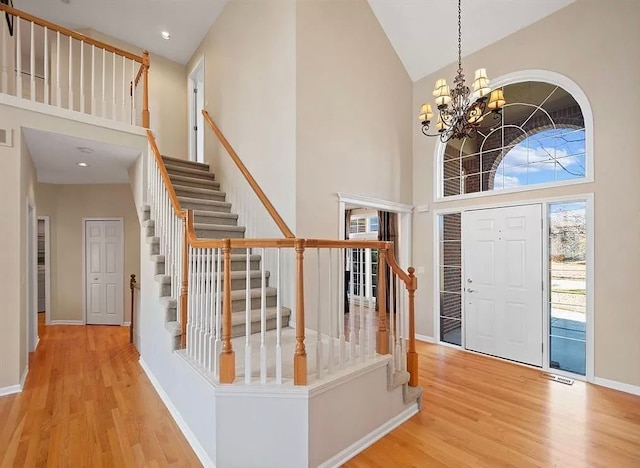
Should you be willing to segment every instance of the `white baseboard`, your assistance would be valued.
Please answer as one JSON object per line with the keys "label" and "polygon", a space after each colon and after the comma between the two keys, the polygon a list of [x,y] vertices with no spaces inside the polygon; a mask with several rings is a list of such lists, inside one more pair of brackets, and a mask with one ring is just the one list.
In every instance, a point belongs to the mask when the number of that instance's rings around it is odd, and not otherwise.
{"label": "white baseboard", "polygon": [[85,322],[81,320],[51,320],[49,324],[50,325],[85,325]]}
{"label": "white baseboard", "polygon": [[319,468],[328,468],[340,466],[367,448],[419,412],[417,403],[414,403],[397,416],[386,422],[373,431],[363,437],[339,453],[323,463],[319,465]]}
{"label": "white baseboard", "polygon": [[597,385],[613,389],[627,393],[640,396],[640,386],[637,386],[620,382],[597,377],[595,377],[593,383]]}
{"label": "white baseboard", "polygon": [[123,322],[121,326],[125,327],[129,327],[131,326],[131,322],[129,321],[125,322]]}
{"label": "white baseboard", "polygon": [[433,337],[425,335],[416,334],[415,336],[416,340],[423,342],[433,343],[437,343],[437,340]]}
{"label": "white baseboard", "polygon": [[0,397],[9,395],[19,393],[23,391],[24,386],[29,370],[27,365],[20,379],[19,384],[14,385],[0,388]]}
{"label": "white baseboard", "polygon": [[9,395],[19,393],[22,391],[22,386],[18,384],[10,386],[0,388],[0,397]]}
{"label": "white baseboard", "polygon": [[215,463],[211,460],[206,452],[193,433],[190,428],[157,380],[150,369],[141,356],[139,363],[156,391],[193,450],[205,468],[216,468]]}

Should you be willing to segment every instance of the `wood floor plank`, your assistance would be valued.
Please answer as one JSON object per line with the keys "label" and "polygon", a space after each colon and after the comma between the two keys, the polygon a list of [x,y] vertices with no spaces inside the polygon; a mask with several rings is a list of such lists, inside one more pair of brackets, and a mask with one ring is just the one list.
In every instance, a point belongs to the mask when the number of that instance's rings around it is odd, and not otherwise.
{"label": "wood floor plank", "polygon": [[140,367],[138,353],[128,342],[128,329],[123,327],[95,326],[61,326],[45,327],[41,320],[39,327],[40,342],[37,351],[30,356],[29,372],[23,393],[0,398],[0,467],[108,467],[167,466],[196,467],[201,465]]}
{"label": "wood floor plank", "polygon": [[345,468],[375,467],[496,467],[500,466],[529,467],[591,467],[640,468],[640,397],[580,382],[569,386],[543,379],[539,370],[447,347],[418,342],[420,361],[420,384],[423,388],[423,411],[344,465]]}

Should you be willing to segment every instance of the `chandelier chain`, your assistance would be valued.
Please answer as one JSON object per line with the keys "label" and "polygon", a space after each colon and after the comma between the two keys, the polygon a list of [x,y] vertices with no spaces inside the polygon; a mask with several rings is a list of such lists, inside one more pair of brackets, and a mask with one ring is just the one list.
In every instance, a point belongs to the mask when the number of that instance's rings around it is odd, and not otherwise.
{"label": "chandelier chain", "polygon": [[461,34],[461,0],[458,0],[458,72],[462,72],[462,61],[461,57],[462,55]]}

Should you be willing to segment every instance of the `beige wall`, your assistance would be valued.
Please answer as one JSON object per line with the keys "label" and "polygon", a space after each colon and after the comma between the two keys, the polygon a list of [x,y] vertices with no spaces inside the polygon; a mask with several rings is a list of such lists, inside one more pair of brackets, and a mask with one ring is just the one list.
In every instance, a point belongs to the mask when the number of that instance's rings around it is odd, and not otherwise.
{"label": "beige wall", "polygon": [[[501,202],[591,192],[595,193],[595,232],[591,234],[595,241],[595,376],[640,386],[640,340],[636,339],[640,326],[640,315],[635,293],[640,282],[640,254],[638,233],[640,229],[640,185],[636,182],[640,169],[640,140],[633,138],[635,110],[640,107],[640,89],[636,83],[640,72],[640,62],[627,45],[640,43],[640,30],[636,25],[640,12],[640,3],[622,0],[599,2],[580,0],[568,7],[466,58],[463,65],[467,71],[485,66],[492,77],[527,69],[546,69],[565,75],[577,83],[588,96],[593,110],[595,134],[595,183],[509,195],[501,195],[461,202],[434,202],[432,177],[435,140],[421,136],[417,119],[414,120],[413,192],[415,205],[428,205],[433,209]],[[433,336],[433,253],[432,249],[433,215],[428,212],[415,214],[413,265],[426,267],[427,274],[419,276],[420,287],[417,295],[417,333]],[[453,64],[415,83],[412,115],[417,113],[421,103],[430,99],[435,80],[440,77],[453,78],[455,71]],[[624,98],[616,98],[617,93],[622,93]]]}
{"label": "beige wall", "polygon": [[51,320],[84,320],[82,297],[83,290],[82,269],[82,244],[83,218],[124,218],[124,255],[123,299],[124,321],[130,321],[129,277],[132,273],[139,277],[140,253],[140,226],[129,184],[59,185],[38,183],[35,190],[37,211],[38,216],[46,215],[50,217],[51,273]]}
{"label": "beige wall", "polygon": [[411,157],[412,83],[366,0],[330,1],[300,1],[297,5],[297,68],[297,152],[296,233],[301,236],[337,238],[339,226],[337,192],[344,192],[404,203],[411,203]]}
{"label": "beige wall", "polygon": [[[205,107],[290,228],[295,229],[295,197],[296,139],[295,16],[295,0],[285,0],[276,2],[234,1],[229,2],[187,65],[187,69],[191,71],[203,54],[205,61]],[[239,223],[247,227],[247,237],[278,237],[282,236],[227,154],[219,145],[214,134],[205,123],[205,159],[211,164],[222,187],[228,194],[227,201],[233,202],[233,211],[240,215]]]}

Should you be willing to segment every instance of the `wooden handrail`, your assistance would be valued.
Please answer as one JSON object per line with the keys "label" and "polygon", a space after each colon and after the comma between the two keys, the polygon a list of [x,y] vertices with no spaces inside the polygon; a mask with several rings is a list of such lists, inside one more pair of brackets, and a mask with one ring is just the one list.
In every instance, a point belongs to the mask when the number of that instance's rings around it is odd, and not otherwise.
{"label": "wooden handrail", "polygon": [[215,134],[247,181],[266,209],[283,234],[287,238],[294,238],[294,235],[253,177],[248,170],[221,131],[213,121],[207,111],[203,109],[202,114]]}
{"label": "wooden handrail", "polygon": [[143,56],[137,55],[95,39],[85,35],[58,25],[28,13],[0,3],[0,11],[4,11],[11,15],[19,17],[27,21],[32,22],[48,29],[65,35],[86,43],[103,49],[116,54],[143,64]]}
{"label": "wooden handrail", "polygon": [[151,130],[147,130],[147,136],[153,152],[156,163],[159,169],[166,188],[169,194],[170,199],[176,215],[179,219],[185,219],[186,215],[186,211],[182,209],[167,171],[163,160],[156,143],[155,138]]}
{"label": "wooden handrail", "polygon": [[405,283],[408,288],[412,281],[409,275],[398,265],[393,249],[388,249],[387,256],[387,263],[395,274]]}

